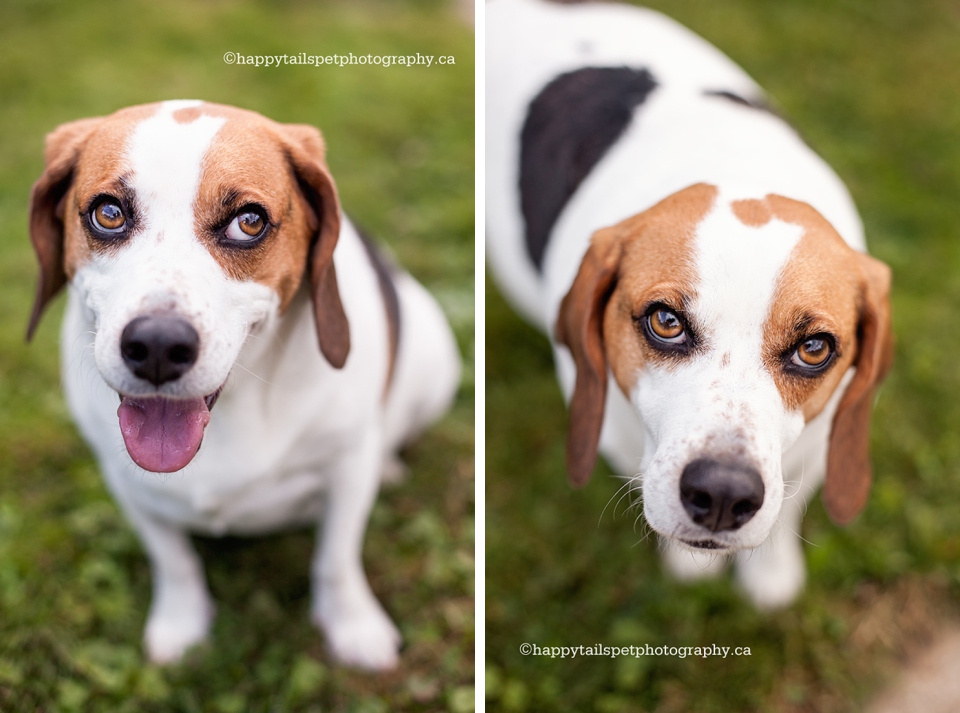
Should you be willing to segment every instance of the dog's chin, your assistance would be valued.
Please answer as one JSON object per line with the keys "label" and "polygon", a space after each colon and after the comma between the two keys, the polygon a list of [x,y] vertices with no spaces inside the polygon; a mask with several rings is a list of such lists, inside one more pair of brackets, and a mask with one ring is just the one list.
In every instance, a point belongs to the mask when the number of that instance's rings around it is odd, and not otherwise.
{"label": "dog's chin", "polygon": [[679,539],[678,541],[689,548],[702,551],[710,551],[714,553],[721,554],[729,553],[735,549],[726,544],[710,539],[693,540]]}
{"label": "dog's chin", "polygon": [[120,405],[117,411],[121,433],[126,448],[131,458],[137,465],[145,470],[158,473],[167,473],[179,471],[188,465],[196,455],[201,445],[205,429],[210,419],[210,412],[222,391],[223,385],[205,397],[176,399],[157,395],[125,395],[120,392]]}
{"label": "dog's chin", "polygon": [[671,538],[685,547],[698,552],[709,552],[715,554],[733,554],[739,551],[753,549],[761,545],[763,540],[755,544],[750,541],[745,541],[739,540],[733,543],[720,538],[708,536],[704,537],[690,536],[692,537],[678,537],[675,535]]}

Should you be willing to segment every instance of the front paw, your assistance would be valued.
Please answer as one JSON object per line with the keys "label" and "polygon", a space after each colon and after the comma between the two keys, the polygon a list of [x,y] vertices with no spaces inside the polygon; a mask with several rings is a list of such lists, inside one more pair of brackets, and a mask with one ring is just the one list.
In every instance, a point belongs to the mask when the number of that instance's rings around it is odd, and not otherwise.
{"label": "front paw", "polygon": [[798,541],[790,537],[790,541],[780,542],[772,546],[768,543],[755,550],[744,552],[738,556],[737,579],[743,591],[756,608],[763,610],[773,610],[785,607],[793,603],[802,591],[805,580],[805,565],[801,548]]}
{"label": "front paw", "polygon": [[401,638],[399,631],[373,595],[368,591],[351,598],[342,596],[326,596],[322,594],[313,609],[312,620],[324,632],[330,651],[337,660],[346,665],[374,671],[381,671],[396,668],[399,658],[398,654]]}
{"label": "front paw", "polygon": [[214,615],[215,608],[206,591],[175,594],[170,593],[156,598],[151,607],[144,635],[145,647],[150,661],[157,664],[172,664],[178,662],[189,648],[202,642],[207,638]]}

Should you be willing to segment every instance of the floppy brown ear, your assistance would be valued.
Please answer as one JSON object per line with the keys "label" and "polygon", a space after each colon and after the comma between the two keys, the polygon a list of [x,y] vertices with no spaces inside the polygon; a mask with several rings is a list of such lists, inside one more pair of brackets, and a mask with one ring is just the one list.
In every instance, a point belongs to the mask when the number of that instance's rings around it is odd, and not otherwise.
{"label": "floppy brown ear", "polygon": [[869,430],[874,391],[890,369],[893,353],[893,342],[889,301],[891,273],[886,265],[866,255],[860,255],[864,276],[858,326],[858,354],[855,362],[856,372],[841,400],[834,418],[829,444],[826,478],[822,496],[828,515],[837,524],[847,524],[857,516],[867,501],[872,479],[869,451]]}
{"label": "floppy brown ear", "polygon": [[329,363],[336,368],[342,368],[350,351],[349,325],[341,302],[333,259],[333,254],[339,237],[341,217],[336,187],[325,162],[325,147],[319,131],[313,127],[305,125],[280,125],[289,159],[296,175],[299,186],[313,213],[311,226],[314,236],[309,258],[308,272],[311,284],[317,333],[321,351]]}
{"label": "floppy brown ear", "polygon": [[615,228],[607,228],[594,233],[590,246],[582,261],[575,280],[561,304],[555,330],[555,339],[569,348],[576,366],[576,384],[569,408],[569,425],[566,449],[568,477],[572,485],[579,488],[589,481],[595,464],[603,419],[608,376],[602,330],[604,309],[615,285],[620,255],[620,246]]}
{"label": "floppy brown ear", "polygon": [[92,132],[101,122],[102,118],[89,118],[61,125],[47,136],[46,142],[44,171],[31,190],[29,230],[31,239],[40,267],[38,287],[26,337],[28,341],[32,339],[43,312],[47,305],[66,283],[66,276],[63,265],[64,215],[64,200],[73,180],[74,173],[81,149]]}

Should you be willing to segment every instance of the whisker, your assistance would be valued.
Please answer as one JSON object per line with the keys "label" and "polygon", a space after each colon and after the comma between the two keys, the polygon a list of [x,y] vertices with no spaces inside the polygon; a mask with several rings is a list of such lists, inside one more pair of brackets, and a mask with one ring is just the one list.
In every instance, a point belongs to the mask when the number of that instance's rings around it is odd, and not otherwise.
{"label": "whisker", "polygon": [[[628,494],[629,492],[630,481],[628,479],[614,494],[610,497],[602,510],[598,519],[597,526],[599,527],[602,521],[604,515],[610,503],[620,492],[626,488]],[[616,519],[616,508],[619,504],[620,500],[622,500],[622,495],[614,509],[613,518]]]}
{"label": "whisker", "polygon": [[803,542],[813,547],[819,547],[821,546],[803,537],[799,532],[788,526],[784,523],[780,523],[779,520],[777,524],[789,531]]}
{"label": "whisker", "polygon": [[248,373],[257,379],[268,385],[272,385],[271,382],[265,379],[243,365],[239,362],[235,362],[235,366],[236,366]]}

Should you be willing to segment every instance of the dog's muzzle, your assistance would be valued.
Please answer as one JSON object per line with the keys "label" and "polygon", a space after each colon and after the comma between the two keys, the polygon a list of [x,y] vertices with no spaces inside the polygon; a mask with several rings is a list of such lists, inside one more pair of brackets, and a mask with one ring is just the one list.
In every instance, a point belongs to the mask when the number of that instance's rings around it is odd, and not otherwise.
{"label": "dog's muzzle", "polygon": [[[198,452],[205,428],[210,419],[210,411],[223,386],[205,397],[178,399],[152,395],[140,396],[120,395],[121,402],[118,411],[121,433],[129,455],[141,467],[152,472],[173,472],[184,468]],[[133,374],[157,387],[179,379],[191,370],[197,361],[200,350],[200,339],[195,329],[183,319],[172,315],[155,315],[135,318],[123,329],[120,341],[120,350],[124,362]]]}

